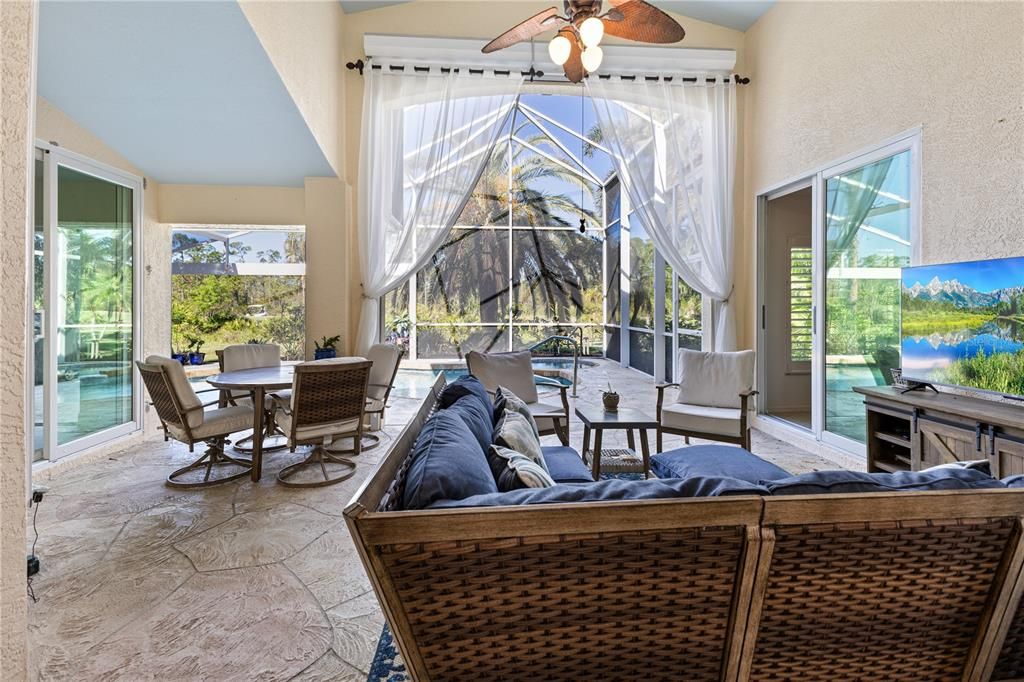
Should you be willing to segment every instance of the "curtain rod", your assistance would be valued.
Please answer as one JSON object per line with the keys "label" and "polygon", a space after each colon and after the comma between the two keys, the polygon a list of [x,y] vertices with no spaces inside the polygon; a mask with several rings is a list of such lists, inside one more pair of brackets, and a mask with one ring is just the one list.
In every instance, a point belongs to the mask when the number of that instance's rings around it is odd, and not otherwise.
{"label": "curtain rod", "polygon": [[[697,83],[700,77],[683,77],[656,75],[621,75],[621,79],[634,81],[638,79],[653,81],[663,80],[669,82],[677,79],[682,82]],[[357,70],[362,76],[367,65],[373,69],[381,69],[382,65],[376,64],[372,65],[365,63],[361,58],[353,62],[349,62],[345,65],[348,70]],[[532,67],[527,71],[520,71],[521,76],[529,77],[531,81],[544,77],[545,73]],[[734,74],[721,79],[726,82],[733,81],[740,86],[750,83],[750,78]],[[411,65],[413,72],[420,73],[428,73],[431,67]],[[465,67],[440,67],[441,73],[459,72]],[[467,72],[471,74],[481,74],[492,69],[477,68],[467,68]],[[509,69],[493,69],[494,73],[498,75],[509,75],[513,72]],[[393,71],[405,71],[406,65],[389,65],[389,69]],[[704,79],[706,83],[712,83],[719,82],[720,78],[710,77]],[[597,78],[610,79],[611,75],[598,73]],[[548,80],[542,82],[557,83],[562,81]]]}

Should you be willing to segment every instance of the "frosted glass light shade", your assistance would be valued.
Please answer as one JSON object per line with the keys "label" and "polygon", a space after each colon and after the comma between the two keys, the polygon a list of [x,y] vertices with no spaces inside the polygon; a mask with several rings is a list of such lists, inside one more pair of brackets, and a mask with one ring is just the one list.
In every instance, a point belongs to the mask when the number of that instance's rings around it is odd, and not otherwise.
{"label": "frosted glass light shade", "polygon": [[558,35],[548,44],[549,55],[551,59],[555,64],[560,66],[565,64],[569,57],[571,52],[571,42],[564,36]]}
{"label": "frosted glass light shade", "polygon": [[597,46],[586,47],[581,54],[581,60],[584,68],[587,72],[592,73],[596,71],[600,67],[603,57],[603,52],[601,48]]}
{"label": "frosted glass light shade", "polygon": [[579,27],[579,31],[582,42],[587,47],[597,47],[603,37],[604,31],[603,22],[596,17],[589,17]]}

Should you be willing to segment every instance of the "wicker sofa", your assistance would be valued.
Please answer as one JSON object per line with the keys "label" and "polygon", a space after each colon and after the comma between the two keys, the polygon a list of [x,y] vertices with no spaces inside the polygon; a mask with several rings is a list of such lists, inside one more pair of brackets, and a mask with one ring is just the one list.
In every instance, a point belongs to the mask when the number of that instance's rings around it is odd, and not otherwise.
{"label": "wicker sofa", "polygon": [[416,436],[433,410],[444,380],[439,378],[433,393],[344,511],[349,528],[412,677],[418,680],[478,679],[613,680],[947,680],[1013,679],[1024,659],[1024,620],[1016,611],[1022,590],[1024,490],[1014,489],[782,497],[742,496],[402,511],[402,490]]}

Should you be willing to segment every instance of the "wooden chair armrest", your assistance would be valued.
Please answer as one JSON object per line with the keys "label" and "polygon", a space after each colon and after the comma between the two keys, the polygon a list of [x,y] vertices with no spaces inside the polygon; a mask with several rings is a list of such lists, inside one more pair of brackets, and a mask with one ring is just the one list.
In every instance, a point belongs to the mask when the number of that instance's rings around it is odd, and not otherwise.
{"label": "wooden chair armrest", "polygon": [[678,388],[679,384],[677,383],[660,383],[655,386],[657,392],[656,415],[656,419],[660,424],[662,416],[662,411],[664,396],[664,392],[667,388],[674,387]]}
{"label": "wooden chair armrest", "polygon": [[666,389],[672,387],[677,387],[680,385],[677,383],[658,383],[655,387],[658,392],[662,392]]}
{"label": "wooden chair armrest", "polygon": [[759,391],[752,389],[740,393],[739,396],[742,398],[748,398],[759,394]]}

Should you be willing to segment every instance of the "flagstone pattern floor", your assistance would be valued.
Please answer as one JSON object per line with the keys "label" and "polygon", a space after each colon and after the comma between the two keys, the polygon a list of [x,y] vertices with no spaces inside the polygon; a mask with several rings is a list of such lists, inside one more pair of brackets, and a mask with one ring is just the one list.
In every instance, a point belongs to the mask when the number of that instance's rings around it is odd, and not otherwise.
{"label": "flagstone pattern floor", "polygon": [[[43,568],[31,583],[38,601],[28,606],[32,679],[177,680],[207,679],[288,680],[365,680],[384,620],[341,515],[346,504],[420,403],[416,398],[393,398],[387,414],[383,446],[360,457],[357,476],[336,486],[317,489],[288,489],[274,484],[276,472],[303,454],[270,453],[261,482],[234,482],[202,490],[177,490],[164,485],[165,474],[190,460],[186,447],[156,440],[55,476],[35,520],[40,535],[35,549]],[[653,412],[655,395],[651,378],[605,361],[581,370],[578,401],[599,404],[601,388],[611,379],[626,404]],[[752,450],[792,472],[836,468],[834,464],[756,431]],[[605,437],[606,447],[623,447],[625,434],[611,431]],[[570,441],[579,449],[583,426],[573,417]],[[668,438],[665,449],[682,446],[682,438]]]}

